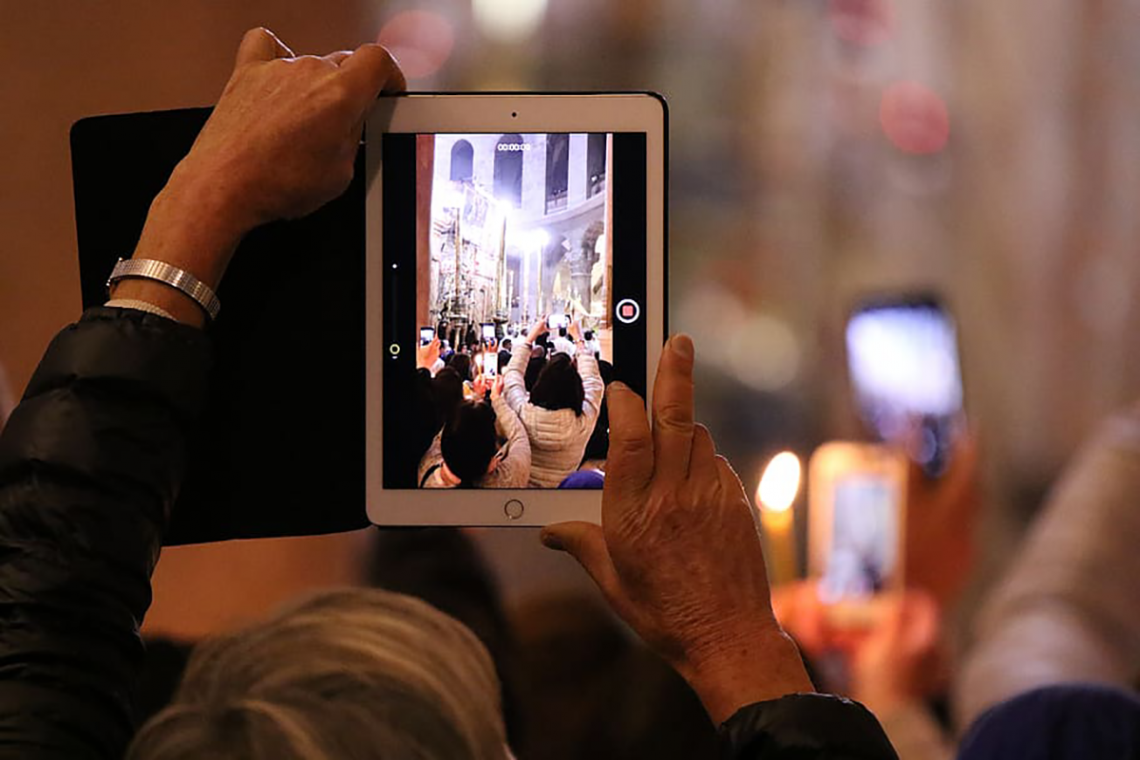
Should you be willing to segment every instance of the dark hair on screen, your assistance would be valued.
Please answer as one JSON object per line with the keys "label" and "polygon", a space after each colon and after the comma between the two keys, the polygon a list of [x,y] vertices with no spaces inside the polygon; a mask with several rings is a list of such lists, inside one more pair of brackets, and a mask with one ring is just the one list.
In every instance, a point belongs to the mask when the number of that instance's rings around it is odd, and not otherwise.
{"label": "dark hair on screen", "polygon": [[605,386],[608,387],[611,382],[612,384],[614,377],[614,368],[611,362],[604,360],[598,360],[599,373]]}
{"label": "dark hair on screen", "polygon": [[528,393],[532,390],[537,379],[542,370],[548,361],[543,357],[532,357],[527,364],[524,376],[524,383]]}
{"label": "dark hair on screen", "polygon": [[461,482],[459,488],[473,488],[486,474],[491,461],[498,449],[494,412],[489,404],[478,402],[462,402],[455,410],[443,429],[441,437],[441,453],[448,468]]}
{"label": "dark hair on screen", "polygon": [[457,406],[463,402],[463,382],[456,370],[450,367],[440,370],[432,380],[432,390],[436,406],[437,420],[437,425],[442,426],[449,420]]}
{"label": "dark hair on screen", "polygon": [[555,353],[539,374],[530,393],[530,404],[549,410],[572,409],[578,417],[583,413],[582,407],[585,399],[582,381],[577,369],[568,355],[564,353]]}
{"label": "dark hair on screen", "polygon": [[451,368],[458,373],[461,380],[466,381],[471,380],[471,358],[469,354],[461,353],[456,353],[451,358],[447,366]]}
{"label": "dark hair on screen", "polygon": [[[582,463],[592,460],[604,460],[608,458],[609,434],[608,407],[604,396],[600,406],[599,416],[596,421],[594,429],[584,451]],[[613,380],[613,364],[601,359],[598,363],[600,372],[604,383],[607,387]]]}

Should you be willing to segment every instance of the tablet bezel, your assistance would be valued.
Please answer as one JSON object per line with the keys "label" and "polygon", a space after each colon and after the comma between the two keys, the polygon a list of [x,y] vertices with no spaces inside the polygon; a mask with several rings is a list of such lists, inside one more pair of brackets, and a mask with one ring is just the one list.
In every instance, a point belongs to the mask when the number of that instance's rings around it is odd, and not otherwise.
{"label": "tablet bezel", "polygon": [[[532,133],[627,132],[646,134],[646,302],[643,317],[646,321],[646,388],[649,395],[666,334],[666,107],[663,99],[652,93],[567,94],[504,93],[482,94],[413,93],[380,98],[366,125],[366,293],[365,316],[366,374],[366,503],[369,521],[377,525],[540,526],[559,521],[582,520],[601,523],[601,490],[516,489],[454,490],[387,489],[383,487],[383,283],[382,160],[380,146],[384,133],[454,133],[477,132]],[[524,510],[518,517],[509,514],[509,502],[520,502]]]}

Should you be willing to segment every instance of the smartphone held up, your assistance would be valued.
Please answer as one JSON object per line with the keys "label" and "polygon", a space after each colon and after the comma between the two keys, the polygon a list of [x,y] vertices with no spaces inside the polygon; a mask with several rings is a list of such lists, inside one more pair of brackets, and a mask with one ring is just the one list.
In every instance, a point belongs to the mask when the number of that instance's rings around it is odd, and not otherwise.
{"label": "smartphone held up", "polygon": [[809,574],[818,581],[818,595],[843,621],[857,623],[872,619],[874,602],[885,593],[902,588],[906,509],[907,460],[901,450],[890,446],[852,442],[829,442],[816,450],[809,463]]}
{"label": "smartphone held up", "polygon": [[880,296],[864,301],[851,312],[845,330],[848,368],[856,410],[874,440],[901,447],[931,478],[942,475],[949,465],[956,439],[964,423],[963,391],[955,321],[939,297],[929,294]]}

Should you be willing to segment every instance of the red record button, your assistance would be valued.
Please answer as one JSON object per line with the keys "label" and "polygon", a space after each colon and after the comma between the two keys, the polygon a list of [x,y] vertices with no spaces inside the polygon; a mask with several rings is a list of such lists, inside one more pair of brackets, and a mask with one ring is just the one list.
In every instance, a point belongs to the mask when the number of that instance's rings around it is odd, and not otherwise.
{"label": "red record button", "polygon": [[627,324],[631,324],[637,321],[640,316],[640,307],[638,303],[632,299],[624,299],[617,304],[615,310],[617,319],[623,323]]}

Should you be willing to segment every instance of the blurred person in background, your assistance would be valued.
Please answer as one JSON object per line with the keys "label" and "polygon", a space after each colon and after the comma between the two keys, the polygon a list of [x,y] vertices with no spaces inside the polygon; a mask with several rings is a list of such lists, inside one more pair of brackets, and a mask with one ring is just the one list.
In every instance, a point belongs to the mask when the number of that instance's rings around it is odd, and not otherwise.
{"label": "blurred person in background", "polygon": [[520,664],[527,681],[523,708],[526,729],[515,749],[520,759],[565,760],[619,760],[641,758],[688,760],[716,757],[716,731],[696,695],[676,672],[632,637],[599,601],[585,595],[563,593],[530,600],[513,612]]}
{"label": "blurred person in background", "polygon": [[126,755],[131,760],[170,758],[291,758],[405,757],[502,759],[508,757],[498,678],[487,651],[467,627],[421,600],[377,589],[348,589],[323,592],[250,627],[206,639],[195,648],[173,702],[142,727]]}
{"label": "blurred person in background", "polygon": [[415,529],[377,529],[366,559],[365,578],[366,585],[419,598],[462,623],[474,633],[490,654],[502,687],[502,705],[507,734],[513,747],[524,729],[520,697],[522,674],[515,634],[507,615],[500,589],[493,572],[468,529],[449,527],[427,527]]}
{"label": "blurred person in background", "polygon": [[[106,307],[91,309],[53,340],[0,442],[0,601],[10,622],[0,640],[0,757],[121,757],[132,732],[129,697],[140,663],[139,626],[150,600],[150,577],[186,466],[186,443],[206,403],[211,361],[203,309],[178,289],[142,279],[117,283]],[[545,528],[543,543],[570,553],[585,567],[615,611],[690,684],[721,733],[727,758],[895,758],[872,714],[852,703],[815,693],[795,647],[773,617],[756,518],[739,480],[692,415],[693,344],[683,335],[668,342],[658,369],[651,429],[642,398],[616,382],[610,390],[611,437],[602,524],[568,523]],[[454,760],[508,757],[494,670],[486,652],[466,627],[423,604],[398,595],[350,591],[323,594],[268,621],[200,645],[175,703],[142,728],[130,758],[276,758],[416,756]],[[323,57],[297,57],[269,32],[258,28],[244,37],[231,80],[196,142],[153,203],[134,255],[195,272],[211,289],[217,286],[242,235],[266,221],[309,213],[344,190],[350,180],[364,116],[382,87],[402,88],[403,76],[384,49],[371,45]]]}
{"label": "blurred person in background", "polygon": [[956,676],[954,692],[957,722],[967,732],[962,751],[963,758],[998,758],[1016,753],[1045,758],[1134,758],[1140,755],[1140,704],[1135,689],[1140,672],[1140,520],[1140,407],[1134,407],[1108,420],[1074,458],[1031,527],[1016,558],[985,603],[975,623],[975,641]]}
{"label": "blurred person in background", "polygon": [[945,695],[945,666],[939,605],[931,593],[912,587],[898,595],[890,594],[881,598],[874,623],[859,625],[837,621],[820,597],[815,580],[783,585],[773,590],[773,606],[778,620],[800,646],[815,680],[824,690],[849,696],[871,710],[880,722],[901,760],[948,760],[954,756],[954,742],[932,707]]}
{"label": "blurred person in background", "polygon": [[[517,343],[504,376],[506,401],[518,415],[527,431],[531,441],[531,487],[555,488],[579,466],[587,442],[592,433],[599,414],[604,388],[596,358],[583,351],[576,365],[568,355],[555,353],[545,364],[529,392],[526,386],[524,371],[533,347],[538,338],[547,332],[547,322],[544,317],[535,324],[526,339]],[[576,344],[582,344],[579,328],[575,323],[569,331]]]}
{"label": "blurred person in background", "polygon": [[979,502],[979,461],[975,436],[962,425],[945,473],[933,479],[912,461],[907,480],[904,592],[882,596],[874,622],[861,625],[842,624],[829,613],[829,606],[822,601],[815,579],[792,583],[773,589],[773,602],[779,620],[797,642],[822,688],[854,698],[876,713],[902,760],[937,760],[954,756],[955,746],[946,709],[952,661],[945,611],[954,609],[972,568],[974,531]]}

